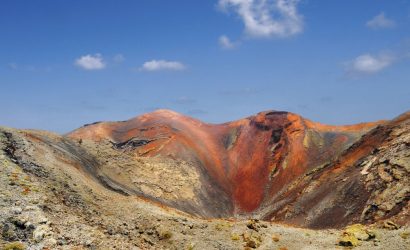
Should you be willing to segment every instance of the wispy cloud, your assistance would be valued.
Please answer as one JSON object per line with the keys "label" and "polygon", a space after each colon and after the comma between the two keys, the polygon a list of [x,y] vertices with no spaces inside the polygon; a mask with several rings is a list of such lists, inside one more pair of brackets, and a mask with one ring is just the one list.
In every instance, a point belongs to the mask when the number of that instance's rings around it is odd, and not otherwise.
{"label": "wispy cloud", "polygon": [[242,20],[245,26],[245,31],[247,35],[254,38],[267,37],[288,37],[303,32],[303,17],[298,12],[297,5],[298,7],[299,0],[219,0],[219,6],[221,9],[226,11],[233,10],[237,13]]}
{"label": "wispy cloud", "polygon": [[384,53],[378,55],[364,54],[357,57],[351,61],[346,64],[346,68],[348,73],[357,75],[358,74],[375,74],[392,65],[396,60],[395,56],[391,54]]}
{"label": "wispy cloud", "polygon": [[166,70],[173,71],[181,71],[186,69],[186,67],[183,63],[176,61],[156,60],[152,60],[144,63],[140,69],[140,70],[145,71],[152,71],[150,72],[157,71],[162,71]]}
{"label": "wispy cloud", "polygon": [[320,98],[319,97],[319,102],[322,103],[327,104],[325,103],[330,103],[334,101],[334,98],[330,96],[324,96]]}
{"label": "wispy cloud", "polygon": [[12,63],[7,64],[7,66],[10,70],[17,71],[25,72],[38,73],[48,73],[52,71],[52,67],[50,66],[44,66],[26,65],[22,65],[14,62]]}
{"label": "wispy cloud", "polygon": [[26,70],[30,72],[43,73],[47,73],[52,71],[52,67],[50,66],[40,67],[36,66],[30,65],[26,67]]}
{"label": "wispy cloud", "polygon": [[124,55],[121,54],[117,54],[113,57],[113,61],[116,63],[121,63],[125,61],[125,59]]}
{"label": "wispy cloud", "polygon": [[387,50],[383,50],[378,53],[364,53],[360,55],[349,61],[343,63],[347,75],[355,77],[365,75],[369,75],[378,73],[386,69],[402,62],[407,62],[410,58],[410,39],[404,39],[398,44]]}
{"label": "wispy cloud", "polygon": [[18,67],[17,63],[10,63],[7,65],[9,69],[13,70],[17,70],[18,68]]}
{"label": "wispy cloud", "polygon": [[390,19],[385,16],[384,12],[381,12],[380,14],[374,17],[370,20],[366,22],[366,26],[373,29],[382,29],[391,28],[395,27],[396,24],[395,21]]}
{"label": "wispy cloud", "polygon": [[106,63],[104,62],[103,57],[99,54],[92,55],[88,54],[88,55],[81,56],[81,57],[75,60],[75,65],[85,70],[100,70],[105,68],[106,67]]}
{"label": "wispy cloud", "polygon": [[80,104],[83,109],[94,111],[103,111],[109,109],[105,106],[97,104],[87,101],[81,101]]}
{"label": "wispy cloud", "polygon": [[174,100],[174,103],[183,105],[192,104],[196,102],[196,100],[192,98],[186,96],[182,96]]}
{"label": "wispy cloud", "polygon": [[238,44],[233,42],[225,35],[223,35],[219,37],[218,41],[221,48],[226,49],[234,49],[237,45]]}

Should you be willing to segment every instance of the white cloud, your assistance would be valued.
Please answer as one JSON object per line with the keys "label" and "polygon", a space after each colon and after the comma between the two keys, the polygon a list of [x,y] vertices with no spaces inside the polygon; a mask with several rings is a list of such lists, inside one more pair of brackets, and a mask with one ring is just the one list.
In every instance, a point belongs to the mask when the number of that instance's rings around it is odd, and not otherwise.
{"label": "white cloud", "polygon": [[348,70],[350,73],[369,74],[373,74],[378,72],[388,67],[394,63],[395,59],[392,55],[383,54],[376,56],[369,54],[364,54],[355,58],[355,59],[348,63]]}
{"label": "white cloud", "polygon": [[395,25],[395,21],[392,20],[387,18],[383,12],[380,13],[380,14],[371,19],[372,20],[367,21],[366,26],[373,29],[374,29],[393,28]]}
{"label": "white cloud", "polygon": [[219,0],[219,7],[223,10],[233,9],[241,18],[245,26],[245,32],[252,37],[287,37],[303,32],[303,17],[298,13],[297,6],[300,0]]}
{"label": "white cloud", "polygon": [[165,70],[180,71],[185,69],[186,67],[185,65],[180,62],[176,61],[156,60],[152,60],[144,63],[140,69],[140,70],[145,71],[160,71]]}
{"label": "white cloud", "polygon": [[220,46],[225,49],[232,49],[236,47],[236,45],[225,35],[223,35],[219,37],[218,41]]}
{"label": "white cloud", "polygon": [[92,55],[88,54],[77,59],[76,58],[75,65],[82,68],[86,70],[100,70],[104,68],[105,68],[106,65],[101,55],[99,54]]}
{"label": "white cloud", "polygon": [[121,63],[125,61],[125,57],[121,54],[117,54],[113,57],[113,61],[116,63]]}

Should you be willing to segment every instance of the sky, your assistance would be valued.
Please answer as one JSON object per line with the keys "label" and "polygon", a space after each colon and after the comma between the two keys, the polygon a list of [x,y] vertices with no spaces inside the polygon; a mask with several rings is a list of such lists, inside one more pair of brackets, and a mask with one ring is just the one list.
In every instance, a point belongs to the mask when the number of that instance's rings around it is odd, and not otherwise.
{"label": "sky", "polygon": [[212,123],[220,123],[238,119],[266,110],[281,110],[293,112],[315,121],[330,124],[348,124],[392,118],[410,109],[410,0],[404,0],[205,0],[140,0],[136,1],[92,0],[1,0],[0,5],[0,113],[0,125],[19,128],[40,129],[66,133],[86,123],[123,120],[158,109],[170,109]]}

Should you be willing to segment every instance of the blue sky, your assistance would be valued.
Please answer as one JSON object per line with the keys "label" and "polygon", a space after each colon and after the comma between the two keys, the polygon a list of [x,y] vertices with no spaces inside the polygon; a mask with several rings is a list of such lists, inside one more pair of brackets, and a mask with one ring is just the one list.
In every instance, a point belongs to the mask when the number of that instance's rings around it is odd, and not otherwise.
{"label": "blue sky", "polygon": [[316,121],[332,124],[345,124],[392,118],[410,109],[410,0],[350,0],[336,1],[314,0],[212,0],[203,1],[183,0],[168,1],[152,0],[125,1],[53,0],[45,1],[3,0],[0,4],[0,74],[1,99],[0,124],[11,127],[44,129],[64,133],[90,122],[105,120],[123,120],[160,108],[171,109],[213,123],[235,120],[265,110],[275,109],[291,111]]}

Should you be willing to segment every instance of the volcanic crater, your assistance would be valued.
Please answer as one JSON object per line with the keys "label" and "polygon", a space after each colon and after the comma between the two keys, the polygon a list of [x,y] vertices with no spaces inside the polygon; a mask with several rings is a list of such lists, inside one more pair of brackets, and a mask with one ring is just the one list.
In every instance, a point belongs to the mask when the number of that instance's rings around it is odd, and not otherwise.
{"label": "volcanic crater", "polygon": [[[193,215],[208,218],[255,218],[282,222],[311,228],[340,227],[353,221],[372,222],[376,218],[363,216],[363,211],[367,209],[372,192],[366,186],[365,177],[356,165],[384,143],[385,135],[379,130],[386,130],[398,121],[382,121],[345,126],[332,126],[313,122],[293,113],[280,111],[268,111],[236,121],[220,124],[208,124],[169,110],[158,110],[126,121],[118,122],[103,122],[85,126],[68,134],[67,138],[75,141],[91,155],[98,160],[93,175],[107,187],[127,195],[136,195],[167,206],[173,207]],[[372,138],[366,141],[362,138]]]}

